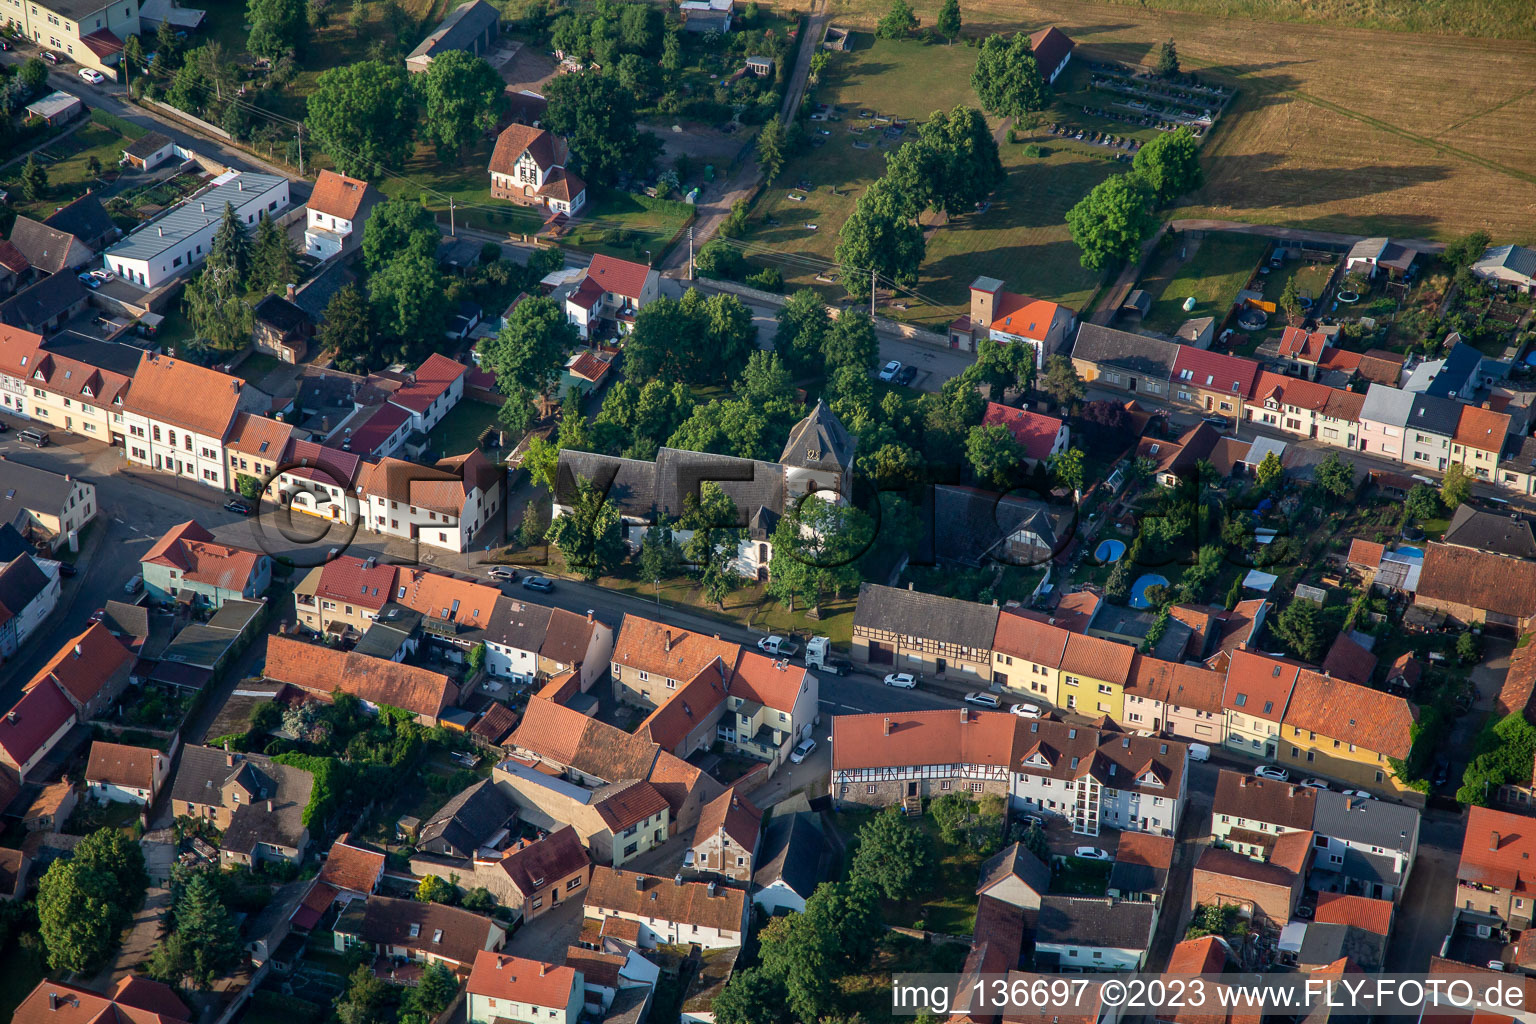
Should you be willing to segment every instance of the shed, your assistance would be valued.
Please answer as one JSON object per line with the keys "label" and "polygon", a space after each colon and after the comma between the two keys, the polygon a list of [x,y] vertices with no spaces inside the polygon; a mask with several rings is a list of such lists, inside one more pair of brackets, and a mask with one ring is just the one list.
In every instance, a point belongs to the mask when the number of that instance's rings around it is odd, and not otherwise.
{"label": "shed", "polygon": [[1133,289],[1122,304],[1120,311],[1122,315],[1129,316],[1144,317],[1150,312],[1152,301],[1147,292],[1141,289]]}
{"label": "shed", "polygon": [[66,123],[83,112],[84,104],[79,98],[61,91],[56,91],[30,104],[25,108],[28,116],[41,118],[50,125]]}
{"label": "shed", "polygon": [[171,158],[175,150],[175,144],[170,138],[158,132],[150,132],[141,138],[133,142],[123,150],[122,162],[140,171],[153,170]]}
{"label": "shed", "polygon": [[757,76],[767,76],[773,73],[774,62],[771,57],[756,55],[746,57],[745,65],[748,72]]}

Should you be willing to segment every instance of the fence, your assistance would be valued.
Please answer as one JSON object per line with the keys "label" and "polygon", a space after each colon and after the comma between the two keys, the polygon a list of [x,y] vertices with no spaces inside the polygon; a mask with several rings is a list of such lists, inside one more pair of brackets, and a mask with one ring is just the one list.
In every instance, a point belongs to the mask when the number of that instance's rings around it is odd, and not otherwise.
{"label": "fence", "polygon": [[147,97],[142,97],[136,102],[172,120],[180,121],[201,131],[226,141],[233,141],[232,136],[226,131],[204,120],[175,107],[152,100]]}
{"label": "fence", "polygon": [[[787,298],[783,295],[765,291],[734,282],[700,277],[694,283],[699,286],[734,294],[747,301],[776,307],[785,305]],[[949,348],[948,335],[876,315],[874,322],[877,331],[896,334],[907,339],[926,343],[942,348]],[[836,308],[828,306],[829,310],[835,313]]]}

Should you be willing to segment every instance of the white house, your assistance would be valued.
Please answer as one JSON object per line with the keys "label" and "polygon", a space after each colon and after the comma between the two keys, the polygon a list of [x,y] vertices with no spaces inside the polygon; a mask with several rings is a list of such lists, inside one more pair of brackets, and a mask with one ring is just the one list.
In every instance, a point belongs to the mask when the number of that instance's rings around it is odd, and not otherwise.
{"label": "white house", "polygon": [[410,414],[410,428],[424,433],[430,431],[462,399],[464,383],[469,367],[438,353],[434,353],[408,375],[407,382],[390,396],[389,403],[405,410]]}
{"label": "white house", "polygon": [[599,320],[613,319],[620,334],[632,329],[637,312],[658,296],[660,272],[645,265],[600,254],[594,257],[579,285],[565,300],[565,309],[569,322],[576,326],[580,336],[586,340]]}
{"label": "white house", "polygon": [[1135,971],[1143,966],[1157,916],[1157,904],[1116,900],[1106,897],[1072,896],[1049,894],[1042,897],[1036,920],[1036,963],[1039,970],[1068,969],[1102,971]]}
{"label": "white house", "polygon": [[503,492],[501,472],[477,449],[467,454],[442,460],[433,468],[386,457],[364,469],[357,485],[358,511],[365,517],[364,525],[372,532],[455,551],[466,551],[477,533],[502,510]]}
{"label": "white house", "polygon": [[580,177],[567,169],[568,147],[565,141],[542,129],[513,123],[500,133],[489,163],[492,197],[506,199],[520,205],[545,207],[555,214],[575,215],[584,205],[586,200],[586,185]]}
{"label": "white house", "polygon": [[1536,250],[1513,244],[1488,248],[1471,268],[1472,275],[1497,287],[1506,287],[1529,294],[1536,294]]}
{"label": "white house", "polygon": [[466,987],[467,1018],[470,1024],[488,1024],[498,1020],[515,1021],[524,1024],[577,1024],[585,999],[583,974],[574,968],[488,951],[482,951],[476,956]]}
{"label": "white house", "polygon": [[127,460],[219,489],[226,489],[227,456],[224,446],[245,396],[244,380],[185,360],[144,353],[123,406]]}
{"label": "white house", "polygon": [[1174,835],[1183,811],[1187,770],[1187,745],[1171,740],[1111,733],[1049,721],[1032,721],[1023,726],[1025,755],[1014,765],[1011,792],[1012,800],[1028,813],[1065,817],[1077,834],[1095,836],[1104,828]]}
{"label": "white house", "polygon": [[974,350],[983,338],[1003,343],[1024,344],[1033,348],[1037,368],[1042,367],[1046,356],[1061,352],[1076,322],[1075,311],[1051,301],[1036,299],[1008,291],[1000,279],[980,276],[970,286],[971,302],[969,314],[950,324],[951,344],[964,350]]}
{"label": "white house", "polygon": [[328,259],[360,244],[364,222],[379,197],[367,182],[341,175],[327,169],[321,171],[306,207],[307,215],[305,238],[306,252],[322,260]]}
{"label": "white house", "polygon": [[228,171],[214,179],[209,188],[186,199],[161,216],[139,228],[104,252],[105,267],[124,279],[145,289],[154,289],[183,274],[206,258],[228,205],[242,223],[253,228],[261,215],[274,216],[289,205],[289,179],[279,176],[250,172]]}
{"label": "white house", "polygon": [[85,778],[89,794],[100,802],[151,804],[170,773],[170,757],[152,748],[125,745],[97,740],[92,744]]}
{"label": "white house", "polygon": [[746,936],[748,903],[744,890],[709,883],[687,882],[612,868],[596,864],[585,897],[586,917],[604,920],[611,917],[639,924],[639,946],[650,949],[662,945],[695,944],[705,950],[741,947]]}

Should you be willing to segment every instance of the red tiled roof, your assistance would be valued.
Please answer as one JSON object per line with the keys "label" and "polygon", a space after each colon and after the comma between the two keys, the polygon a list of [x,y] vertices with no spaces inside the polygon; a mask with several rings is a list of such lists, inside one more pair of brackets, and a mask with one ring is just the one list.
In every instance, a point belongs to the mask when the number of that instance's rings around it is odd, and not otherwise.
{"label": "red tiled roof", "polygon": [[499,864],[510,880],[525,897],[530,897],[540,888],[562,880],[589,865],[589,858],[574,828],[566,824],[542,839],[522,844],[505,854]]}
{"label": "red tiled roof", "polygon": [[351,451],[363,455],[372,455],[410,419],[410,412],[402,406],[387,401],[360,423],[347,428],[346,439]]}
{"label": "red tiled roof", "polygon": [[396,594],[402,586],[406,591],[395,599],[401,604],[430,617],[449,620],[459,625],[485,628],[488,624],[498,598],[502,596],[499,588],[411,567],[400,567],[396,582]]}
{"label": "red tiled roof", "polygon": [[993,646],[996,651],[1038,664],[1056,667],[1060,665],[1070,633],[1067,629],[1041,622],[1012,611],[1003,611],[998,617]]}
{"label": "red tiled roof", "polygon": [[56,686],[36,686],[25,693],[0,720],[0,749],[17,765],[23,765],[35,755],[52,736],[66,725],[75,715],[75,709]]}
{"label": "red tiled roof", "polygon": [[641,297],[651,269],[645,265],[601,254],[594,256],[587,270],[586,281],[595,281],[605,292],[636,300]]}
{"label": "red tiled roof", "polygon": [[1001,712],[978,712],[963,708],[958,710],[880,714],[839,715],[832,718],[832,754],[834,770],[852,770],[914,764],[948,764],[957,763],[1004,766],[1011,765],[1016,716]]}
{"label": "red tiled roof", "polygon": [[1506,414],[1480,408],[1476,406],[1464,405],[1461,409],[1454,440],[1457,444],[1485,451],[1500,452],[1509,431],[1510,417]]}
{"label": "red tiled roof", "polygon": [[594,869],[585,900],[585,907],[681,924],[689,924],[736,932],[742,931],[746,899],[745,890],[696,882],[675,883],[673,879],[641,874],[598,865]]}
{"label": "red tiled roof", "polygon": [[1022,409],[1018,409],[988,401],[984,418],[984,425],[1002,424],[1008,427],[1014,438],[1025,450],[1026,457],[1041,462],[1048,458],[1062,425],[1061,419]]}
{"label": "red tiled roof", "polygon": [[574,173],[562,167],[551,170],[536,194],[547,198],[569,202],[582,194],[586,188],[584,180]]}
{"label": "red tiled roof", "polygon": [[741,650],[738,644],[626,613],[615,641],[612,658],[615,663],[681,682],[691,679],[708,664],[718,657],[728,670],[734,668]]}
{"label": "red tiled roof", "polygon": [[280,464],[283,458],[294,428],[289,424],[250,413],[241,413],[236,417],[227,446],[233,450]]}
{"label": "red tiled roof", "polygon": [[502,131],[498,137],[489,164],[489,172],[506,175],[513,174],[519,159],[525,151],[529,152],[540,168],[546,171],[550,168],[564,165],[568,151],[565,142],[558,137],[542,129],[520,124],[512,124]]}
{"label": "red tiled roof", "polygon": [[316,591],[317,596],[377,611],[394,598],[396,567],[388,564],[368,565],[366,560],[351,556],[342,556],[326,563],[322,568]]}
{"label": "red tiled roof", "polygon": [[595,383],[600,382],[603,377],[611,369],[612,363],[601,359],[589,351],[583,350],[575,356],[573,360],[567,368],[573,375]]}
{"label": "red tiled roof", "polygon": [[84,632],[67,641],[26,685],[26,689],[34,688],[46,680],[52,682],[79,706],[83,706],[96,697],[105,683],[133,659],[132,653],[101,623],[91,623]]}
{"label": "red tiled roof", "polygon": [[81,36],[81,40],[92,53],[99,59],[106,60],[120,55],[125,48],[122,39],[108,29],[102,28],[85,35]]}
{"label": "red tiled roof", "polygon": [[391,395],[389,401],[417,413],[424,413],[439,398],[449,390],[454,382],[462,378],[468,372],[468,367],[439,353],[432,353],[414,372],[414,382],[404,385]]}
{"label": "red tiled roof", "polygon": [[157,982],[129,975],[121,979],[112,996],[105,996],[84,988],[43,978],[13,1012],[12,1024],[184,1024],[194,1016],[169,987]]}
{"label": "red tiled roof", "polygon": [[1328,675],[1364,686],[1370,685],[1379,659],[1348,635],[1341,632],[1336,638],[1321,666]]}
{"label": "red tiled roof", "polygon": [[792,711],[805,687],[806,669],[791,664],[786,660],[776,660],[753,651],[743,650],[731,678],[730,691],[732,695],[746,698],[778,711],[788,713]]}
{"label": "red tiled roof", "polygon": [[1385,545],[1357,538],[1352,540],[1347,556],[1347,564],[1358,565],[1373,569],[1379,568],[1382,557],[1385,552]]}
{"label": "red tiled roof", "polygon": [[203,435],[222,439],[227,436],[236,415],[243,381],[239,378],[174,357],[144,353],[141,359],[125,401],[128,410],[158,421],[192,430]]}
{"label": "red tiled roof", "polygon": [[185,579],[226,590],[241,592],[256,572],[261,554],[215,543],[210,533],[194,521],[190,520],[168,531],[142,558],[143,563],[160,565],[179,570]]}
{"label": "red tiled roof", "polygon": [[473,996],[484,996],[564,1011],[570,1003],[577,984],[576,970],[566,966],[557,966],[544,962],[483,950],[477,954],[467,984],[467,992]]}
{"label": "red tiled roof", "polygon": [[1205,350],[1182,344],[1175,358],[1173,369],[1173,384],[1185,383],[1202,389],[1221,392],[1246,398],[1250,395],[1261,367],[1257,362],[1244,358]]}
{"label": "red tiled roof", "polygon": [[594,809],[611,832],[618,833],[668,809],[667,801],[651,782],[640,780],[599,802]]}
{"label": "red tiled roof", "polygon": [[293,440],[283,468],[286,473],[300,478],[311,479],[323,484],[335,485],[348,490],[355,482],[361,457],[354,453],[306,440]]}
{"label": "red tiled roof", "polygon": [[1171,952],[1166,971],[1169,974],[1219,974],[1227,961],[1227,952],[1219,938],[1208,935],[1203,937],[1179,942]]}
{"label": "red tiled roof", "polygon": [[355,219],[363,203],[368,187],[367,182],[339,174],[328,169],[323,169],[318,176],[306,208],[337,218],[350,221]]}
{"label": "red tiled roof", "polygon": [[291,924],[303,930],[311,930],[316,926],[339,894],[339,890],[334,886],[317,879],[313,883],[290,918]]}
{"label": "red tiled roof", "polygon": [[1457,877],[1464,882],[1529,894],[1536,888],[1532,883],[1536,876],[1536,819],[1473,805],[1468,816]]}
{"label": "red tiled roof", "polygon": [[1319,892],[1314,920],[1321,924],[1338,924],[1354,926],[1382,936],[1389,934],[1393,913],[1392,901],[1330,892]]}
{"label": "red tiled roof", "polygon": [[1136,649],[1132,646],[1105,639],[1072,633],[1068,638],[1060,667],[1063,672],[1112,683],[1124,684],[1130,677]]}
{"label": "red tiled roof", "polygon": [[152,748],[126,745],[97,740],[91,746],[85,779],[89,783],[99,783],[137,789],[153,790],[156,760],[164,755]]}
{"label": "red tiled roof", "polygon": [[1431,542],[1427,547],[1415,600],[1442,602],[1461,605],[1518,619],[1526,619],[1536,614],[1536,562]]}
{"label": "red tiled roof", "polygon": [[1284,330],[1279,348],[1279,356],[1295,358],[1299,360],[1316,362],[1322,355],[1329,336],[1321,332],[1307,332],[1297,327],[1287,326]]}
{"label": "red tiled roof", "polygon": [[268,638],[264,676],[274,681],[287,683],[318,695],[328,695],[339,689],[369,703],[385,705],[433,719],[458,699],[458,688],[447,676],[430,670],[353,652],[346,652],[275,635]]}
{"label": "red tiled roof", "polygon": [[1048,78],[1070,54],[1076,44],[1073,40],[1054,26],[1033,32],[1030,37],[1033,52],[1042,74]]}
{"label": "red tiled roof", "polygon": [[1261,402],[1272,398],[1280,404],[1320,412],[1326,408],[1334,390],[1323,384],[1262,370],[1254,387],[1252,399]]}
{"label": "red tiled roof", "polygon": [[331,848],[318,877],[319,881],[335,886],[339,890],[345,890],[365,894],[372,893],[383,875],[386,862],[385,854],[351,845],[338,838]]}
{"label": "red tiled roof", "polygon": [[1102,602],[1098,594],[1084,590],[1066,594],[1061,597],[1051,616],[1055,620],[1055,624],[1073,633],[1085,633]]}
{"label": "red tiled roof", "polygon": [[1511,655],[1508,669],[1495,702],[1495,712],[1502,717],[1516,711],[1524,712],[1529,720],[1533,717],[1533,699],[1536,695],[1536,636],[1525,635]]}
{"label": "red tiled roof", "polygon": [[1404,759],[1410,752],[1413,740],[1412,729],[1418,718],[1417,708],[1404,698],[1304,669],[1298,676],[1282,721],[1284,725],[1318,734],[1393,758]]}
{"label": "red tiled roof", "polygon": [[732,787],[702,807],[695,832],[694,845],[706,837],[722,832],[744,850],[750,851],[755,848],[761,825],[763,812],[754,805]]}
{"label": "red tiled roof", "polygon": [[1289,659],[1260,655],[1250,651],[1237,650],[1232,653],[1223,699],[1223,708],[1277,723],[1281,721],[1298,675],[1304,665]]}
{"label": "red tiled roof", "polygon": [[692,732],[705,724],[725,700],[728,676],[712,661],[694,677],[676,690],[642,722],[635,734],[657,743],[667,750],[678,750]]}
{"label": "red tiled roof", "polygon": [[24,255],[10,240],[0,240],[0,265],[18,275],[25,273],[31,266]]}
{"label": "red tiled roof", "polygon": [[[1036,299],[1007,291],[995,292],[993,319],[985,328],[1036,341],[1044,341],[1060,308],[1059,304],[1046,300]],[[1040,69],[1045,70],[1043,62]]]}

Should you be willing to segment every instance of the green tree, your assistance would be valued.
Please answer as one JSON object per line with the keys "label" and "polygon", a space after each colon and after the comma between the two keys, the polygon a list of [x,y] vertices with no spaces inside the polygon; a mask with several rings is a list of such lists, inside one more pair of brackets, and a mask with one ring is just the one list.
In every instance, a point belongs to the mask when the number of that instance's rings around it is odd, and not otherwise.
{"label": "green tree", "polygon": [[1049,457],[1048,466],[1054,482],[1058,485],[1074,493],[1078,492],[1085,481],[1084,453],[1080,448],[1072,447]]}
{"label": "green tree", "polygon": [[757,139],[757,147],[760,161],[766,179],[770,184],[778,177],[787,156],[789,133],[776,113],[760,129]]}
{"label": "green tree", "polygon": [[1039,381],[1039,388],[1054,399],[1060,408],[1067,409],[1074,403],[1082,400],[1086,393],[1086,389],[1073,364],[1067,356],[1054,354],[1046,358],[1043,371]]}
{"label": "green tree", "polygon": [[1137,152],[1132,166],[1148,183],[1158,204],[1167,205],[1180,196],[1203,185],[1204,175],[1200,166],[1198,142],[1189,127],[1180,127],[1176,131],[1160,133]]}
{"label": "green tree", "polygon": [[274,60],[291,51],[301,55],[308,37],[309,23],[305,0],[248,0],[245,19],[250,26],[246,47],[252,54]]}
{"label": "green tree", "polygon": [[152,73],[179,68],[183,48],[182,41],[177,35],[177,30],[168,18],[160,23],[156,32],[155,51],[156,56],[151,66]]}
{"label": "green tree", "polygon": [[536,501],[530,500],[525,504],[518,532],[518,540],[525,547],[532,547],[543,543],[548,529],[548,524]]}
{"label": "green tree", "polygon": [[680,299],[658,298],[640,310],[626,344],[625,377],[632,381],[667,380],[699,385],[725,383],[738,374],[756,347],[751,311],[734,295],[720,294],[709,296],[690,288]]}
{"label": "green tree", "polygon": [[456,886],[441,877],[431,874],[423,876],[416,890],[416,899],[421,902],[428,903],[451,904],[456,898]]}
{"label": "green tree", "polygon": [[541,395],[550,395],[558,383],[567,354],[579,341],[577,330],[568,320],[561,306],[548,296],[525,299],[514,308],[505,326],[495,337],[482,340],[478,348],[482,364],[495,374],[498,386],[508,395],[512,389],[525,389]]}
{"label": "green tree", "polygon": [[34,95],[47,84],[49,72],[43,61],[36,57],[31,57],[23,64],[18,73],[18,79],[26,87],[30,94]]}
{"label": "green tree", "polygon": [[743,970],[735,971],[713,1002],[711,1009],[717,1024],[779,1024],[783,1020],[787,995],[782,981],[759,966]]}
{"label": "green tree", "polygon": [[1446,508],[1453,511],[1472,497],[1472,476],[1468,474],[1461,463],[1451,463],[1444,472],[1440,489],[1440,497]]}
{"label": "green tree", "polygon": [[371,332],[371,310],[358,288],[350,283],[338,289],[326,305],[316,336],[323,349],[334,352],[338,367],[347,372],[365,372],[372,367],[375,353]]}
{"label": "green tree", "polygon": [[1453,272],[1467,269],[1480,258],[1492,240],[1487,231],[1476,230],[1447,244],[1442,255],[1442,260]]}
{"label": "green tree", "polygon": [[116,941],[120,911],[110,898],[113,886],[110,876],[70,859],[55,861],[40,881],[37,899],[39,930],[51,969],[84,972],[103,962]]}
{"label": "green tree", "polygon": [[531,482],[536,486],[541,486],[553,494],[558,466],[558,447],[546,439],[539,436],[530,439],[523,458],[523,468],[528,471]]}
{"label": "green tree", "polygon": [[342,174],[358,177],[373,177],[382,174],[385,169],[399,167],[411,150],[416,117],[415,93],[403,64],[391,61],[367,60],[353,64],[334,67],[320,74],[307,101],[307,125],[315,142]]}
{"label": "green tree", "polygon": [[211,242],[206,265],[232,270],[237,277],[243,279],[250,269],[252,243],[250,231],[240,219],[230,203],[226,204],[219,227]]}
{"label": "green tree", "polygon": [[1532,764],[1536,751],[1536,728],[1526,719],[1523,709],[1517,709],[1501,719],[1485,723],[1473,746],[1473,756],[1466,768],[1456,798],[1463,805],[1487,806],[1497,796],[1499,787],[1509,783],[1529,784]]}
{"label": "green tree", "polygon": [[567,140],[576,169],[591,183],[609,184],[621,169],[638,170],[634,161],[639,147],[633,97],[613,76],[591,70],[558,76],[545,87],[548,102],[543,127]]}
{"label": "green tree", "polygon": [[1019,118],[1031,111],[1042,110],[1049,104],[1051,93],[1038,65],[1027,33],[1019,32],[1011,37],[995,34],[989,36],[982,42],[971,80],[972,86],[986,111],[994,116]]}
{"label": "green tree", "polygon": [[698,274],[704,277],[731,280],[739,279],[746,271],[746,264],[739,251],[729,242],[721,238],[714,238],[701,247],[694,257],[694,265]]}
{"label": "green tree", "polygon": [[297,284],[300,273],[295,249],[286,231],[278,227],[272,219],[263,214],[259,221],[254,241],[250,248],[248,285],[255,290],[269,293],[282,293],[288,284]]}
{"label": "green tree", "polygon": [[204,267],[189,281],[184,290],[182,308],[195,336],[189,344],[222,352],[234,351],[249,344],[254,326],[254,313],[251,305],[242,298],[242,284],[238,272],[231,267],[220,265],[211,254]]}
{"label": "green tree", "polygon": [[1292,600],[1275,620],[1273,630],[1295,656],[1303,660],[1316,663],[1322,657],[1324,640],[1320,606],[1316,602],[1303,598]]}
{"label": "green tree", "polygon": [[1258,484],[1263,490],[1269,490],[1278,484],[1285,473],[1280,459],[1274,451],[1269,451],[1255,469],[1255,477]]}
{"label": "green tree", "polygon": [[1456,649],[1458,660],[1464,665],[1472,665],[1481,661],[1483,653],[1481,639],[1478,635],[1469,630],[1458,637]]}
{"label": "green tree", "polygon": [[887,900],[906,900],[927,891],[931,883],[930,869],[934,859],[931,841],[926,834],[909,822],[897,808],[890,807],[871,817],[858,832],[858,844],[850,868],[850,879],[856,884],[866,884]]}
{"label": "green tree", "polygon": [[1352,492],[1354,484],[1354,469],[1352,465],[1341,458],[1337,452],[1330,452],[1314,471],[1314,477],[1318,486],[1327,494],[1335,498],[1344,499]]}
{"label": "green tree", "polygon": [[918,20],[910,4],[905,0],[891,0],[891,5],[886,15],[877,23],[876,34],[879,39],[903,39],[918,27]]}
{"label": "green tree", "polygon": [[1175,41],[1171,38],[1161,44],[1155,68],[1157,75],[1168,79],[1177,76],[1180,71],[1180,62]]}
{"label": "green tree", "polygon": [[935,24],[936,31],[951,43],[959,36],[962,25],[961,11],[958,0],[944,0]]}
{"label": "green tree", "polygon": [[974,426],[967,435],[966,446],[967,458],[979,482],[986,486],[1001,490],[1008,490],[1022,480],[1025,451],[1005,424]]}
{"label": "green tree", "polygon": [[1051,862],[1048,840],[1044,831],[1038,824],[1030,824],[1021,838],[1024,847],[1043,863],[1047,864]]}
{"label": "green tree", "polygon": [[1109,177],[1096,186],[1068,212],[1066,218],[1073,240],[1081,250],[1080,263],[1089,269],[1102,271],[1121,262],[1134,259],[1139,255],[1142,242],[1149,236],[1155,225],[1153,193],[1141,175],[1122,174]]}
{"label": "green tree", "polygon": [[788,603],[792,612],[796,597],[815,607],[827,593],[837,596],[856,590],[861,579],[857,562],[873,544],[875,531],[873,521],[861,510],[817,498],[801,502],[787,511],[775,526],[769,570],[768,593],[777,599]]}
{"label": "green tree", "polygon": [[935,112],[920,126],[917,136],[888,158],[887,176],[912,203],[946,213],[952,217],[967,211],[1002,184],[1005,179],[996,141],[981,110],[961,105],[948,112]]}
{"label": "green tree", "polygon": [[334,1009],[340,1024],[382,1024],[389,1019],[390,984],[376,977],[370,964],[360,964],[350,976],[346,991],[335,1000]]}
{"label": "green tree", "polygon": [[812,288],[803,288],[790,295],[778,312],[774,348],[797,378],[814,372],[824,358],[824,341],[831,327],[828,309],[819,294]]}
{"label": "green tree", "polygon": [[46,169],[36,161],[35,154],[29,154],[20,174],[20,178],[23,194],[28,201],[35,202],[41,199],[46,193],[49,181]]}
{"label": "green tree", "polygon": [[434,259],[441,235],[432,213],[419,202],[411,199],[401,198],[383,201],[374,207],[365,223],[362,244],[363,262],[369,271],[377,271],[399,256],[411,253]]}
{"label": "green tree", "polygon": [[370,302],[374,311],[374,321],[379,328],[407,346],[428,347],[440,343],[446,330],[449,308],[440,273],[432,259],[413,253],[407,253],[393,260],[370,278]]}
{"label": "green tree", "polygon": [[902,192],[899,185],[884,177],[873,182],[856,202],[852,213],[842,228],[833,256],[841,267],[841,281],[851,296],[864,297],[869,295],[871,270],[903,287],[915,283],[919,267],[927,251],[923,233],[916,221],[917,210],[911,197]]}
{"label": "green tree", "polygon": [[588,580],[594,580],[613,571],[623,561],[624,549],[621,518],[617,509],[592,482],[578,481],[569,511],[554,520],[549,531],[549,539],[558,548],[567,567]]}
{"label": "green tree", "polygon": [[841,310],[826,332],[822,345],[822,357],[829,375],[842,367],[854,367],[866,374],[875,368],[879,358],[879,345],[873,321],[866,312],[849,307]]}
{"label": "green tree", "polygon": [[[407,989],[401,1003],[400,1024],[429,1024],[437,1019],[454,999],[459,985],[458,979],[444,963],[439,961],[428,964],[424,969],[416,986]],[[479,892],[489,893],[481,888]]]}
{"label": "green tree", "polygon": [[124,66],[125,76],[135,76],[143,73],[147,65],[144,59],[144,53],[139,34],[131,34],[125,40],[122,58]]}
{"label": "green tree", "polygon": [[1414,485],[1408,492],[1404,501],[1404,511],[1409,520],[1420,521],[1434,518],[1440,515],[1442,508],[1440,494],[1432,487],[1423,483]]}
{"label": "green tree", "polygon": [[642,539],[638,562],[639,575],[642,580],[652,583],[659,600],[659,583],[676,575],[682,562],[682,554],[675,541],[665,515],[660,515],[656,524],[647,530]]}
{"label": "green tree", "polygon": [[260,478],[239,472],[236,476],[236,487],[239,493],[245,498],[252,501],[258,500],[264,488],[263,482]]}
{"label": "green tree", "polygon": [[229,973],[240,962],[242,951],[237,925],[221,899],[207,872],[193,873],[182,888],[174,903],[175,934],[179,940],[184,957],[177,981],[188,976],[199,989],[209,989],[214,980]]}
{"label": "green tree", "polygon": [[977,360],[967,371],[978,385],[987,385],[990,399],[1001,403],[1007,390],[1027,391],[1033,381],[1035,372],[1035,350],[1027,344],[998,342],[990,339],[983,339],[978,346]]}
{"label": "green tree", "polygon": [[482,641],[471,646],[466,655],[466,662],[472,676],[483,669],[487,655],[486,644]]}
{"label": "green tree", "polygon": [[423,125],[427,138],[433,142],[440,160],[447,162],[455,159],[464,146],[478,134],[496,127],[497,109],[504,87],[501,78],[485,59],[461,50],[450,50],[434,58],[426,71],[414,79],[425,97]]}

